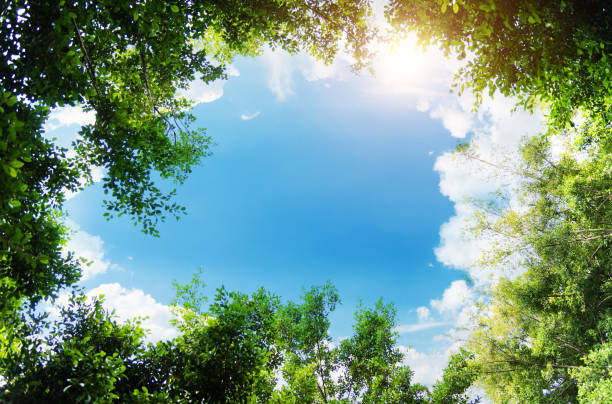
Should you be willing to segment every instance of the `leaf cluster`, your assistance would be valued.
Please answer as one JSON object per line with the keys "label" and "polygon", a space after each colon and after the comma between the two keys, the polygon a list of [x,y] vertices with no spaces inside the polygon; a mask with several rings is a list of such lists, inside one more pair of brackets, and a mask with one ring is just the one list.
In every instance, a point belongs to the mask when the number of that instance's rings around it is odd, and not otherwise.
{"label": "leaf cluster", "polygon": [[497,91],[504,95],[518,97],[521,105],[530,109],[543,103],[550,107],[550,118],[558,127],[565,127],[577,108],[591,114],[608,116],[612,95],[611,69],[612,32],[609,3],[604,0],[574,0],[551,1],[527,0],[498,1],[494,0],[438,0],[426,2],[415,0],[391,0],[386,7],[387,20],[395,27],[394,34],[401,34],[408,30],[415,30],[424,45],[437,44],[448,54],[452,53],[468,61],[457,74],[455,85],[462,91],[469,87],[477,94],[479,104],[483,93],[488,92],[492,95]]}

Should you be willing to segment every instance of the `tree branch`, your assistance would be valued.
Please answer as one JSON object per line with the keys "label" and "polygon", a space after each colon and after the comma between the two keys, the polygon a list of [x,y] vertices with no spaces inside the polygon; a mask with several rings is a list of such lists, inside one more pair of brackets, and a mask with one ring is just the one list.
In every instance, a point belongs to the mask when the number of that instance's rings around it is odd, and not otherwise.
{"label": "tree branch", "polygon": [[176,145],[177,140],[176,133],[171,128],[173,127],[163,114],[159,111],[153,98],[151,93],[150,88],[148,81],[145,56],[143,49],[139,49],[139,52],[141,64],[141,79],[145,87],[145,90],[154,112],[154,116],[156,114],[165,122],[167,127],[170,132],[171,129],[174,137],[174,144]]}
{"label": "tree branch", "polygon": [[71,18],[72,23],[76,34],[79,41],[81,50],[84,56],[86,64],[86,69],[91,81],[98,98],[100,98],[100,93],[98,89],[95,73],[93,69],[93,65],[89,57],[85,46],[78,27],[74,18]]}

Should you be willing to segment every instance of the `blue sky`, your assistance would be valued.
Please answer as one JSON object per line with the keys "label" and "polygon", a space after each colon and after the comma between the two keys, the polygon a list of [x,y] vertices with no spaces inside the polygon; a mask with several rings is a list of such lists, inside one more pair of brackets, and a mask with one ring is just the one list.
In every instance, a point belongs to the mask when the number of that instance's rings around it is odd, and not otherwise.
{"label": "blue sky", "polygon": [[[67,204],[71,226],[78,230],[68,247],[93,262],[81,284],[92,293],[104,293],[119,316],[148,315],[154,339],[173,335],[167,326],[168,306],[173,296],[172,281],[186,282],[200,266],[210,295],[220,286],[249,293],[262,286],[285,299],[298,299],[302,288],[330,281],[338,288],[343,304],[333,315],[332,334],[337,338],[350,335],[353,313],[359,301],[371,306],[380,297],[397,305],[400,340],[418,380],[430,384],[439,373],[455,340],[444,335],[459,326],[474,295],[471,286],[462,280],[466,274],[479,278],[472,264],[481,246],[461,239],[464,218],[470,213],[463,199],[490,189],[485,181],[452,159],[452,148],[460,141],[473,136],[485,146],[493,140],[514,143],[517,137],[506,133],[511,120],[525,127],[527,118],[508,115],[506,104],[489,102],[480,114],[471,114],[471,100],[447,94],[454,63],[433,52],[423,54],[408,46],[407,55],[379,59],[377,77],[351,75],[344,59],[327,68],[302,55],[292,56],[267,51],[262,57],[235,60],[229,80],[208,86],[195,82],[188,95],[201,102],[195,106],[196,125],[205,127],[216,143],[213,152],[178,190],[178,200],[189,212],[178,222],[171,220],[160,227],[161,238],[142,235],[127,219],[104,221],[99,183],[72,197]],[[50,120],[49,133],[66,143],[90,117],[75,110],[57,111]]]}

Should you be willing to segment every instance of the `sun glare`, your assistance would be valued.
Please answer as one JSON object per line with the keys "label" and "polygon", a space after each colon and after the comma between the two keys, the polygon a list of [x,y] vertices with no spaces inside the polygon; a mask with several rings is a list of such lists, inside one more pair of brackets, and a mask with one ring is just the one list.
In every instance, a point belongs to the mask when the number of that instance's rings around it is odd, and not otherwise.
{"label": "sun glare", "polygon": [[427,57],[418,45],[415,38],[407,38],[400,42],[386,46],[379,50],[378,62],[375,69],[377,77],[382,80],[385,85],[391,85],[417,83],[424,78],[427,67]]}

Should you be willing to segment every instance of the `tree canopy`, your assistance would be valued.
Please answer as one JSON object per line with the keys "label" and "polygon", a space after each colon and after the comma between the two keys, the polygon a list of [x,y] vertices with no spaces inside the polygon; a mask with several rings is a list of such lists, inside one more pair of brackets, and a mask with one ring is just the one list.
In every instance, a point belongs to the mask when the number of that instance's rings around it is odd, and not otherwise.
{"label": "tree canopy", "polygon": [[465,393],[475,374],[465,360],[465,351],[453,359],[445,376],[434,388],[432,393],[424,386],[412,383],[413,372],[401,363],[403,355],[398,350],[394,307],[379,301],[373,308],[360,307],[355,314],[354,336],[337,344],[329,335],[329,315],[339,303],[338,293],[331,284],[307,289],[299,302],[282,304],[279,298],[261,289],[251,295],[219,289],[210,305],[204,310],[201,298],[203,284],[197,276],[190,285],[177,285],[176,325],[181,334],[174,339],[146,345],[138,320],[122,325],[117,323],[112,314],[104,310],[100,299],[89,299],[75,292],[56,320],[32,311],[22,313],[12,336],[18,342],[0,355],[0,367],[5,384],[0,389],[0,399],[10,402],[62,402],[217,403],[250,402],[297,403],[346,403],[350,402],[385,403],[468,403]]}
{"label": "tree canopy", "polygon": [[490,0],[464,1],[437,0],[425,2],[417,0],[390,0],[386,8],[387,18],[399,35],[408,30],[415,30],[424,44],[435,44],[447,52],[467,59],[467,63],[458,73],[456,84],[460,89],[472,88],[478,96],[487,91],[492,94],[497,91],[505,95],[519,97],[521,104],[531,109],[542,102],[549,104],[552,121],[563,127],[571,119],[575,110],[581,107],[585,112],[608,115],[611,101],[612,84],[611,80],[612,62],[609,56],[612,51],[612,32],[609,2],[604,0],[574,0],[551,1],[527,0],[500,1]]}
{"label": "tree canopy", "polygon": [[[181,184],[210,151],[211,139],[203,128],[192,128],[191,101],[177,95],[195,79],[209,82],[226,77],[224,64],[237,54],[256,54],[265,46],[293,51],[305,50],[329,62],[343,46],[354,56],[356,69],[366,66],[371,55],[367,47],[375,37],[370,1],[250,0],[220,1],[146,0],[134,2],[8,0],[0,12],[0,312],[0,398],[12,402],[195,402],[399,402],[468,403],[467,389],[476,378],[493,399],[503,402],[611,402],[612,260],[612,143],[610,129],[612,28],[608,1],[389,0],[385,11],[398,36],[415,29],[424,44],[433,44],[468,61],[457,75],[456,87],[473,89],[481,101],[483,92],[517,97],[526,108],[542,107],[549,115],[549,132],[524,143],[520,168],[520,210],[500,200],[486,205],[477,220],[480,234],[494,233],[510,241],[494,248],[486,264],[496,268],[519,254],[522,271],[516,278],[503,279],[488,292],[467,350],[456,355],[432,391],[412,382],[413,373],[404,364],[396,343],[394,307],[379,301],[374,307],[357,309],[353,337],[335,343],[329,334],[329,315],[341,301],[331,284],[305,290],[300,302],[281,303],[281,299],[261,289],[251,296],[221,289],[206,310],[196,290],[200,282],[178,288],[176,325],[182,335],[169,341],[147,345],[138,321],[120,325],[98,300],[89,301],[77,292],[55,321],[39,313],[36,305],[79,280],[82,262],[62,250],[69,233],[62,220],[66,191],[77,191],[91,181],[90,167],[103,166],[106,216],[128,215],[145,233],[156,235],[158,222],[181,215],[185,209],[174,201],[175,191],[165,192],[160,180]],[[52,108],[77,105],[95,113],[95,123],[82,127],[70,153],[44,136],[44,124]],[[575,141],[559,159],[552,157],[551,135]],[[581,127],[570,129],[577,110],[587,119]],[[278,374],[287,384],[277,388]]]}
{"label": "tree canopy", "polygon": [[[523,183],[520,189],[520,202],[489,204],[480,213],[478,226],[481,237],[495,237],[504,240],[488,251],[484,264],[492,268],[509,265],[510,260],[519,260],[518,276],[500,281],[487,295],[489,300],[470,339],[470,345],[483,369],[481,380],[492,397],[498,401],[553,402],[574,402],[578,399],[585,402],[605,402],[612,398],[609,370],[601,365],[609,359],[610,335],[612,331],[612,284],[610,238],[612,231],[610,196],[612,192],[610,128],[591,121],[579,136],[579,143],[557,159],[552,155],[550,141],[545,135],[529,140],[523,147],[522,166],[519,170]],[[596,147],[589,147],[595,134],[599,140]]]}

